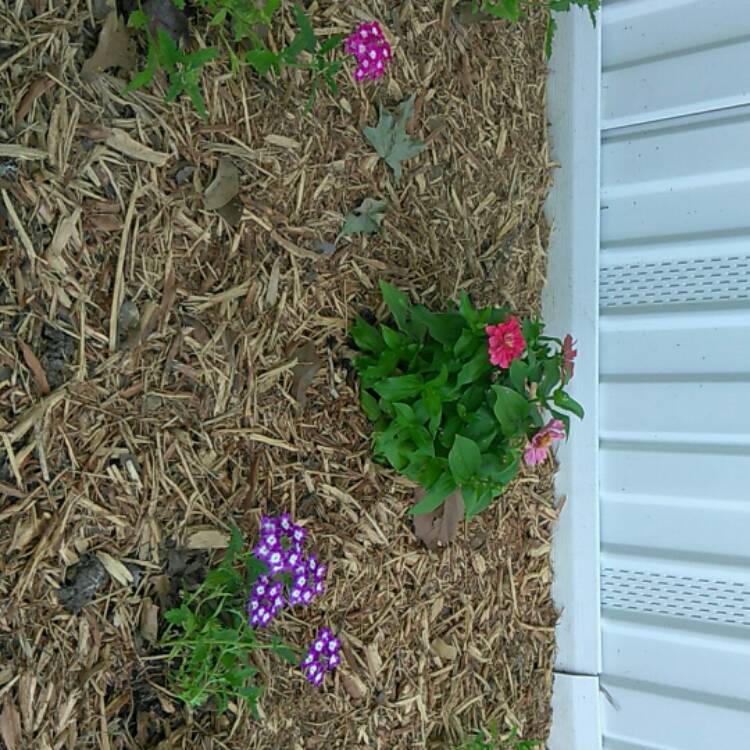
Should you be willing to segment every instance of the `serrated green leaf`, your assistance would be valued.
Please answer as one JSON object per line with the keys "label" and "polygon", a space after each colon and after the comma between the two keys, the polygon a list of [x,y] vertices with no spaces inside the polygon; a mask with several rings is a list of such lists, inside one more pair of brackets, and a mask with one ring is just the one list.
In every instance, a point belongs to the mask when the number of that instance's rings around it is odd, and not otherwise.
{"label": "serrated green leaf", "polygon": [[304,43],[304,48],[311,53],[315,52],[317,45],[317,40],[309,20],[301,6],[294,4],[293,9],[295,18],[299,31]]}
{"label": "serrated green leaf", "polygon": [[359,207],[355,208],[352,212],[347,215],[338,237],[349,236],[356,233],[366,233],[371,234],[379,231],[385,216],[387,204],[385,202],[369,198],[365,198]]}

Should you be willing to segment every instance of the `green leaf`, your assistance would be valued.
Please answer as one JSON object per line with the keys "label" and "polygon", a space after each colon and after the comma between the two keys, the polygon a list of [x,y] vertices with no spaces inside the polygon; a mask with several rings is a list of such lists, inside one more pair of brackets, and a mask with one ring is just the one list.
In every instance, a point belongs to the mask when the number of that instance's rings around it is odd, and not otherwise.
{"label": "green leaf", "polygon": [[402,173],[401,163],[416,156],[426,148],[425,144],[418,140],[413,138],[406,133],[406,126],[413,113],[415,94],[400,104],[398,118],[393,117],[388,111],[381,109],[378,124],[374,127],[365,127],[363,133],[381,157],[391,168],[398,183]]}
{"label": "green leaf", "polygon": [[550,359],[544,361],[543,368],[543,374],[539,389],[540,395],[545,399],[547,398],[554,387],[560,382],[561,372],[559,364],[555,361]]}
{"label": "green leaf", "polygon": [[338,237],[349,236],[356,233],[366,233],[371,234],[379,231],[385,216],[387,204],[383,201],[376,200],[369,198],[365,198],[361,204],[346,216],[344,223]]}
{"label": "green leaf", "polygon": [[381,280],[380,283],[381,292],[385,303],[398,326],[401,330],[408,333],[407,322],[407,316],[411,306],[407,295],[393,286]]}
{"label": "green leaf", "polygon": [[550,13],[548,17],[545,35],[545,41],[544,45],[546,58],[549,60],[551,57],[553,49],[553,43],[554,37],[557,27],[557,23],[552,13]]}
{"label": "green leaf", "polygon": [[478,446],[474,441],[459,434],[455,438],[453,446],[449,453],[448,460],[453,478],[457,484],[462,485],[473,478],[478,474],[481,463],[481,453]]}
{"label": "green leaf", "polygon": [[217,57],[219,53],[218,49],[214,47],[208,47],[192,53],[185,58],[185,63],[194,68],[200,68]]}
{"label": "green leaf", "polygon": [[419,395],[424,385],[422,376],[418,374],[409,374],[387,378],[374,386],[374,390],[382,397],[392,402],[398,401]]}
{"label": "green leaf", "polygon": [[122,92],[125,94],[130,93],[149,84],[152,81],[158,64],[156,50],[153,44],[149,44],[147,61],[147,65],[145,69],[134,76],[130,83],[126,85]]}
{"label": "green leaf", "polygon": [[435,340],[447,346],[453,347],[465,329],[465,323],[463,319],[460,315],[453,313],[432,313],[428,309],[421,305],[417,305],[412,308],[412,318],[424,325]]}
{"label": "green leaf", "polygon": [[514,388],[521,394],[525,396],[526,392],[525,382],[529,375],[529,365],[520,359],[513,360],[509,369],[509,377]]}
{"label": "green leaf", "polygon": [[492,367],[488,353],[483,347],[463,366],[458,375],[457,381],[457,385],[461,386],[474,382],[491,371]]}
{"label": "green leaf", "polygon": [[391,350],[389,350],[382,353],[374,365],[362,370],[362,380],[366,387],[374,387],[377,382],[383,378],[392,374],[397,368],[399,357],[399,352]]}
{"label": "green leaf", "polygon": [[280,72],[281,62],[280,56],[270,50],[263,47],[259,47],[246,52],[245,59],[260,76],[266,75],[272,69],[278,73]]}
{"label": "green leaf", "polygon": [[565,392],[561,389],[559,389],[554,393],[553,400],[555,405],[573,413],[580,419],[584,419],[584,410],[582,406]]}
{"label": "green leaf", "polygon": [[518,472],[519,464],[518,458],[513,458],[509,463],[503,463],[498,455],[492,453],[482,455],[479,477],[489,480],[498,485],[505,485],[511,482]]}
{"label": "green leaf", "polygon": [[465,328],[461,333],[453,348],[453,351],[457,358],[464,358],[468,356],[473,356],[478,346],[483,342],[474,331]]}
{"label": "green leaf", "polygon": [[434,388],[426,387],[422,395],[422,401],[429,420],[429,429],[433,436],[435,435],[439,426],[442,415],[442,401],[440,396]]}
{"label": "green leaf", "polygon": [[293,8],[295,19],[304,43],[304,48],[311,53],[315,52],[317,45],[317,41],[313,30],[309,20],[305,14],[303,9],[296,3]]}
{"label": "green leaf", "polygon": [[484,488],[476,494],[474,502],[471,507],[465,506],[465,516],[467,520],[470,520],[481,512],[490,505],[498,493],[490,488]]}
{"label": "green leaf", "polygon": [[444,473],[439,478],[429,489],[426,495],[414,506],[408,511],[412,515],[419,515],[431,512],[440,506],[447,496],[456,490],[456,484],[452,477],[449,473]]}
{"label": "green leaf", "polygon": [[367,391],[363,390],[360,395],[360,402],[363,410],[368,418],[373,422],[377,421],[381,415],[381,411],[378,405],[378,401],[369,393]]}
{"label": "green leaf", "polygon": [[418,423],[413,409],[407,404],[401,402],[397,402],[392,404],[398,421],[404,425],[409,425]]}
{"label": "green leaf", "polygon": [[320,47],[319,50],[319,54],[324,55],[328,53],[340,45],[341,41],[344,39],[344,35],[339,34],[330,36]]}
{"label": "green leaf", "polygon": [[159,60],[162,66],[170,70],[174,69],[176,65],[181,59],[182,56],[174,40],[167,31],[160,27],[156,30],[157,40],[157,51]]}
{"label": "green leaf", "polygon": [[380,327],[383,340],[388,348],[394,350],[400,350],[408,344],[408,340],[405,335],[396,331],[388,326],[384,324]]}
{"label": "green leaf", "polygon": [[132,11],[128,19],[128,27],[141,30],[147,28],[148,24],[148,16],[140,9]]}
{"label": "green leaf", "polygon": [[510,437],[525,432],[526,422],[529,416],[530,405],[526,398],[522,396],[517,392],[504,386],[494,385],[492,389],[496,396],[495,403],[493,409],[504,435]]}
{"label": "green leaf", "polygon": [[384,343],[382,338],[375,327],[369,324],[359,315],[351,329],[351,335],[357,347],[363,351],[370,351],[376,353],[381,353],[384,349]]}

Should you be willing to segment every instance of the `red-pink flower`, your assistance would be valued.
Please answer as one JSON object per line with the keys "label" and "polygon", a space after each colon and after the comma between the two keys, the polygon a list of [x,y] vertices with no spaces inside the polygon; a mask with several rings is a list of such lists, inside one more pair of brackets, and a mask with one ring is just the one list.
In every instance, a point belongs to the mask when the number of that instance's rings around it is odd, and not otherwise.
{"label": "red-pink flower", "polygon": [[528,443],[524,452],[524,460],[527,465],[532,466],[540,464],[547,458],[550,448],[554,442],[559,441],[565,438],[565,428],[562,421],[557,419],[552,419],[547,425],[534,435]]}
{"label": "red-pink flower", "polygon": [[355,81],[360,83],[368,79],[373,80],[378,78],[384,74],[386,66],[390,61],[392,56],[392,51],[378,23],[376,21],[369,23],[362,23],[357,28],[345,41],[345,51],[349,54],[354,55],[358,63],[354,76]]}
{"label": "red-pink flower", "polygon": [[572,379],[574,372],[574,361],[578,353],[574,346],[578,342],[574,341],[571,334],[567,334],[562,345],[562,371],[561,373],[564,384],[568,382]]}
{"label": "red-pink flower", "polygon": [[485,327],[488,338],[489,355],[491,363],[506,369],[510,367],[511,362],[522,354],[526,346],[519,321],[515,316],[510,316],[506,322],[495,325],[489,325]]}

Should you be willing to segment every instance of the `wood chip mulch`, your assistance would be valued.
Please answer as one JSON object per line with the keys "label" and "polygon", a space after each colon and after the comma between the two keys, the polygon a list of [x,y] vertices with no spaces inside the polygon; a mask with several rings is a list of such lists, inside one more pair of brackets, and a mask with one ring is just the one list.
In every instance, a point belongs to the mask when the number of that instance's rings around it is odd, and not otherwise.
{"label": "wood chip mulch", "polygon": [[[449,2],[318,2],[307,6],[317,30],[347,33],[360,21],[379,18],[395,47],[391,75],[379,84],[357,88],[347,80],[338,99],[323,91],[307,116],[308,74],[292,70],[275,83],[212,66],[205,77],[209,120],[202,123],[185,100],[166,106],[159,86],[128,96],[113,74],[82,80],[82,63],[93,54],[101,24],[92,14],[101,3],[11,0],[0,4],[0,735],[10,750],[234,749],[327,750],[446,748],[482,726],[520,727],[522,737],[547,737],[556,615],[551,599],[550,540],[556,518],[551,467],[523,474],[504,497],[463,529],[448,549],[430,553],[416,541],[407,513],[415,489],[371,460],[368,423],[359,410],[347,330],[358,311],[382,314],[376,282],[385,278],[431,306],[469,290],[477,303],[509,304],[524,315],[538,311],[545,270],[547,231],[542,208],[552,172],[545,135],[543,21],[461,25]],[[297,669],[259,656],[266,689],[258,722],[240,705],[220,717],[205,709],[189,713],[167,690],[156,640],[176,579],[201,572],[222,553],[209,542],[234,522],[252,540],[260,515],[286,510],[309,528],[321,558],[330,564],[329,593],[307,611],[284,616],[275,631],[300,648],[326,623],[342,632],[345,662],[321,692],[310,688]],[[418,95],[411,131],[429,145],[396,182],[361,134],[382,104],[392,110],[412,92]],[[388,201],[384,233],[334,241],[345,216],[367,196]],[[240,170],[239,202],[224,217],[204,206],[203,193],[223,156]],[[300,409],[294,395],[295,350],[312,342],[321,365]],[[78,590],[68,588],[74,575],[84,576]]]}

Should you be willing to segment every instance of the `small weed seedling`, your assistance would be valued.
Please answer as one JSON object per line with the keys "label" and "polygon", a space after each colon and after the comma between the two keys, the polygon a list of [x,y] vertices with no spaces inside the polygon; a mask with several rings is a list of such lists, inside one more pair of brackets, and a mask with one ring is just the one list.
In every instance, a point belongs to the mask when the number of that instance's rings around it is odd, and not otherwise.
{"label": "small weed seedling", "polygon": [[383,282],[380,289],[393,321],[376,327],[359,317],[351,330],[355,346],[363,353],[354,362],[361,380],[361,405],[374,426],[374,456],[424,487],[426,495],[410,512],[417,515],[435,511],[451,493],[460,488],[467,519],[485,509],[516,476],[522,459],[530,466],[546,460],[552,443],[569,435],[570,419],[566,411],[583,418],[583,409],[562,388],[572,378],[574,350],[570,336],[563,341],[543,335],[543,325],[534,319],[521,322],[504,308],[475,309],[464,293],[457,308],[451,304],[446,312],[434,313],[423,306],[411,304],[406,294]]}
{"label": "small weed seedling", "polygon": [[517,740],[517,728],[514,728],[509,736],[502,740],[496,728],[491,728],[489,734],[481,733],[465,741],[453,750],[541,750],[542,746],[541,742],[537,740]]}
{"label": "small weed seedling", "polygon": [[540,7],[544,8],[547,14],[547,30],[545,42],[545,51],[548,58],[551,56],[553,39],[556,28],[556,23],[553,13],[568,11],[574,6],[588,9],[593,24],[596,24],[596,13],[601,5],[601,0],[472,0],[472,12],[481,13],[515,22],[519,21],[532,9]]}

